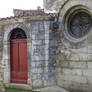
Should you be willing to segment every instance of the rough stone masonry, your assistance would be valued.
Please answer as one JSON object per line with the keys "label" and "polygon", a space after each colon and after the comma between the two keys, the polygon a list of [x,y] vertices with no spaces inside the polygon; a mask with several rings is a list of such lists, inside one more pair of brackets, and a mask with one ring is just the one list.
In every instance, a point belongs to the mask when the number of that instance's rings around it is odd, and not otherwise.
{"label": "rough stone masonry", "polygon": [[[92,92],[92,0],[44,0],[44,10],[40,9],[36,10],[14,10],[14,15],[13,17],[5,18],[1,18],[0,21],[0,89],[4,91],[4,88],[19,88],[32,90],[36,88],[41,88],[53,86],[59,86],[71,91],[73,90],[89,92]],[[11,57],[12,56],[11,51],[11,40],[10,38],[15,29],[18,30],[20,29],[25,33],[27,40],[26,38],[27,44],[27,76],[28,76],[26,80],[28,82],[25,84],[21,84],[21,79],[16,81],[20,81],[20,83],[11,83],[12,78],[11,74],[12,70],[11,63],[12,62]],[[24,36],[19,36],[23,34],[22,33],[20,34],[17,30],[16,37],[15,38],[19,37],[19,38]],[[57,29],[54,29],[54,23],[59,24]],[[14,67],[16,67],[15,64]],[[19,65],[18,68],[20,68]]]}
{"label": "rough stone masonry", "polygon": [[58,13],[58,19],[57,19],[59,23],[59,28],[55,34],[54,36],[54,40],[56,43],[55,42],[56,48],[56,77],[57,85],[61,87],[63,87],[69,90],[74,90],[90,92],[92,91],[92,5],[92,1],[90,0],[53,0],[53,3],[52,0],[44,0],[44,7],[46,12],[53,12]]}
{"label": "rough stone masonry", "polygon": [[[21,88],[29,90],[31,90],[35,88],[42,88],[44,87],[56,85],[56,70],[55,65],[56,67],[56,61],[54,41],[54,35],[50,27],[51,24],[54,20],[54,14],[47,14],[42,11],[44,10],[16,10],[15,8],[14,12],[15,16],[13,17],[8,18],[4,18],[0,19],[1,41],[1,62],[1,83],[2,89],[3,87],[6,88],[8,87],[13,88],[11,87],[17,88]],[[12,67],[17,67],[16,65],[12,66],[11,63],[12,62],[11,57],[11,39],[9,38],[20,38],[22,33],[21,34],[18,32],[16,30],[20,30],[20,29],[25,32],[25,33],[27,37],[27,59],[28,65],[27,67],[28,71],[27,75],[28,74],[27,84],[23,84],[19,83],[17,84],[16,82],[12,83],[11,84],[12,78],[13,78],[17,78],[16,77],[17,76],[13,75],[14,77],[12,77],[11,73],[12,71]],[[15,37],[11,37],[11,36],[14,31],[14,30],[17,32],[16,35],[14,34]],[[14,69],[16,70],[16,68],[13,68]],[[19,37],[18,37],[18,33],[19,35]],[[20,82],[22,81],[20,80],[19,80]],[[16,60],[15,62],[17,62]],[[15,81],[14,79],[13,81]],[[17,79],[16,81],[18,81]],[[22,76],[21,77],[22,79]]]}

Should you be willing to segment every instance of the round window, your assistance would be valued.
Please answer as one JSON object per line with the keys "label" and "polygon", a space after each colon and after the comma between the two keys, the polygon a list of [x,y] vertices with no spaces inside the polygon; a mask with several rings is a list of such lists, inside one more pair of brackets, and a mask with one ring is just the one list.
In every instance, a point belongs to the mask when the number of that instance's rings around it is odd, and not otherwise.
{"label": "round window", "polygon": [[68,24],[68,32],[71,36],[76,38],[80,38],[86,35],[90,30],[92,26],[92,21],[91,16],[88,16],[90,15],[84,12],[77,12],[77,13],[70,17]]}

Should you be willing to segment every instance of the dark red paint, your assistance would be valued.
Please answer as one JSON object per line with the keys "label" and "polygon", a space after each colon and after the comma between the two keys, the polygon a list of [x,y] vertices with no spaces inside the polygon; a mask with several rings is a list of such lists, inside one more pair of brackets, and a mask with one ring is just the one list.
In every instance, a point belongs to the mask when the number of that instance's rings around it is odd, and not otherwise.
{"label": "dark red paint", "polygon": [[20,83],[27,84],[28,75],[27,62],[27,41],[26,40],[22,40],[18,39],[20,40],[11,40],[10,45],[10,52],[11,58],[10,56],[11,60],[11,83],[19,83],[22,84]]}

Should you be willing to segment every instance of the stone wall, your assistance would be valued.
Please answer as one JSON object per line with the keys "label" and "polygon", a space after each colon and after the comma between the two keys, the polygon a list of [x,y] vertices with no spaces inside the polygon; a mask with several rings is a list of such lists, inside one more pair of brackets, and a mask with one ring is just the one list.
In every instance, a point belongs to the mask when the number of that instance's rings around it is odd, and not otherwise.
{"label": "stone wall", "polygon": [[10,64],[9,41],[8,37],[9,38],[11,31],[15,28],[22,28],[25,32],[27,36],[28,59],[28,86],[32,87],[33,88],[39,88],[49,86],[58,86],[63,87],[69,90],[72,89],[86,91],[90,91],[92,92],[92,29],[83,37],[77,39],[71,36],[67,35],[67,29],[68,31],[67,24],[67,19],[68,21],[70,15],[75,11],[79,9],[84,11],[89,14],[92,18],[92,0],[53,0],[53,3],[52,0],[44,0],[45,8],[45,12],[49,11],[53,12],[54,11],[59,12],[59,19],[58,17],[59,25],[59,29],[53,32],[50,28],[51,24],[54,20],[52,16],[48,14],[41,14],[41,15],[33,13],[33,15],[29,16],[28,16],[24,14],[21,16],[17,16],[13,18],[0,20],[0,28],[1,36],[0,34],[1,41],[0,39],[1,45],[0,51],[1,63],[1,70],[0,77],[2,77],[0,81],[3,84],[10,84]]}
{"label": "stone wall", "polygon": [[31,66],[32,64],[31,71],[32,81],[33,87],[42,87],[54,85],[56,84],[56,79],[55,75],[56,77],[55,73],[56,74],[55,70],[53,70],[53,66],[54,68],[53,64],[56,59],[53,61],[52,57],[49,57],[53,55],[51,54],[55,54],[53,52],[53,48],[51,48],[55,45],[52,43],[51,44],[52,40],[50,26],[50,22],[48,21],[39,21],[37,22],[33,22],[31,23],[32,27],[32,57]]}
{"label": "stone wall", "polygon": [[58,29],[56,35],[56,41],[58,45],[57,46],[56,53],[57,69],[57,85],[60,85],[58,86],[63,87],[69,90],[71,89],[78,90],[86,91],[91,92],[92,90],[92,78],[91,80],[92,74],[91,76],[92,68],[92,28],[90,31],[86,36],[80,39],[72,39],[72,37],[69,38],[67,34],[66,36],[66,32],[68,29],[66,25],[67,25],[67,22],[64,20],[68,20],[69,17],[68,16],[70,13],[78,9],[85,9],[86,12],[86,10],[92,14],[92,5],[91,7],[92,2],[91,0],[87,0],[83,1],[79,0],[70,0],[64,5],[60,11],[59,21],[60,25],[59,31]]}
{"label": "stone wall", "polygon": [[[31,21],[29,17],[26,17],[20,18],[14,17],[18,19],[11,18],[9,19],[4,19],[1,21],[0,22],[2,28],[1,31],[1,63],[2,63],[1,66],[2,66],[1,69],[4,69],[0,71],[3,73],[0,73],[1,74],[0,76],[2,76],[1,81],[2,86],[4,85],[9,87],[9,86],[13,85],[10,82],[11,77],[10,76],[10,46],[10,42],[9,38],[11,34],[11,31],[15,28],[21,28],[26,33],[27,37],[27,45],[28,53],[27,51],[28,57],[28,81],[27,86],[31,88],[40,88],[48,86],[55,86],[56,84],[56,71],[55,67],[56,63],[55,52],[55,50],[52,50],[55,48],[54,43],[53,37],[54,37],[50,28],[51,20],[48,19],[48,18],[44,20],[41,16],[41,20],[39,17],[36,21],[37,16],[34,20],[33,18]],[[16,87],[16,84],[15,86],[12,87]],[[54,55],[54,59],[53,57]],[[45,19],[45,16],[44,17]]]}
{"label": "stone wall", "polygon": [[91,78],[92,74],[91,76],[92,68],[92,60],[91,56],[92,58],[92,53],[90,52],[92,47],[89,47],[92,46],[92,45],[89,46],[85,47],[85,48],[74,50],[67,48],[63,48],[60,55],[60,53],[57,54],[57,74],[58,72],[57,79],[57,81],[58,79],[57,84],[62,87],[74,89],[79,90],[92,90],[91,87],[92,85],[91,80],[92,82]]}
{"label": "stone wall", "polygon": [[3,36],[4,34],[2,30],[3,30],[3,26],[0,26],[0,91],[4,90],[3,89],[3,71],[4,69],[2,61],[3,51]]}
{"label": "stone wall", "polygon": [[59,12],[59,9],[69,0],[43,0],[44,2],[44,8],[45,12],[49,13],[52,12]]}

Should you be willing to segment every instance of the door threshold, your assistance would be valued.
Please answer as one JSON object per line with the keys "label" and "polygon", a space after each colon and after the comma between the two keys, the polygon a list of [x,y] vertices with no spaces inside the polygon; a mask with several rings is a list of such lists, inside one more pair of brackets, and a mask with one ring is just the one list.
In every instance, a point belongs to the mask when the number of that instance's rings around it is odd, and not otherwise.
{"label": "door threshold", "polygon": [[3,85],[5,86],[3,87],[8,88],[12,88],[17,89],[28,90],[32,90],[32,87],[30,85],[26,84],[20,84],[12,83],[8,83]]}

